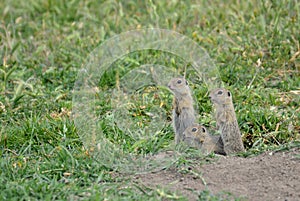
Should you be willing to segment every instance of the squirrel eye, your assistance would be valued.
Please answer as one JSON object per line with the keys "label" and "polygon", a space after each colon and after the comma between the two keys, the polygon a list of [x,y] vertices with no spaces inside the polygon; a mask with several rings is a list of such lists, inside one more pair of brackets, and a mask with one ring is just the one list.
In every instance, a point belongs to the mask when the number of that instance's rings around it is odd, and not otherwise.
{"label": "squirrel eye", "polygon": [[202,132],[205,133],[206,131],[206,130],[203,126],[202,128]]}
{"label": "squirrel eye", "polygon": [[197,128],[192,128],[192,132],[196,132],[197,130]]}
{"label": "squirrel eye", "polygon": [[183,81],[179,80],[178,79],[177,84],[181,84],[182,82]]}
{"label": "squirrel eye", "polygon": [[220,90],[220,92],[219,90],[217,94],[221,95],[222,93],[223,95],[223,91]]}
{"label": "squirrel eye", "polygon": [[228,97],[232,96],[231,95],[230,91],[229,93],[228,91]]}

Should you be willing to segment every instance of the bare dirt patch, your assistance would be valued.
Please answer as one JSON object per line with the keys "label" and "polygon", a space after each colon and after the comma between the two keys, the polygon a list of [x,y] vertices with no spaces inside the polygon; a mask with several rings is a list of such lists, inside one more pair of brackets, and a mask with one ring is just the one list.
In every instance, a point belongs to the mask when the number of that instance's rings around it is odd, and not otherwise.
{"label": "bare dirt patch", "polygon": [[134,179],[137,182],[150,187],[163,187],[179,193],[177,194],[187,196],[189,200],[197,200],[200,192],[207,190],[214,195],[225,196],[224,192],[228,192],[232,193],[233,198],[241,198],[247,200],[256,200],[260,201],[273,200],[284,200],[293,201],[300,200],[300,148],[298,147],[285,152],[281,151],[277,152],[268,152],[252,157],[245,158],[234,156],[218,156],[214,162],[194,165],[187,168],[188,172],[182,172],[177,169],[172,169],[151,173],[136,175]]}

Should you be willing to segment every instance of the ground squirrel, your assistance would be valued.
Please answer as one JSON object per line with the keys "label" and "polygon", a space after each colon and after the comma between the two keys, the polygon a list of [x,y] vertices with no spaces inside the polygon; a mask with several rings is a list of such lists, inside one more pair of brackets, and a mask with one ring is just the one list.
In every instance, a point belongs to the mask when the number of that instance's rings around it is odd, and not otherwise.
{"label": "ground squirrel", "polygon": [[219,135],[210,135],[208,130],[203,126],[196,123],[186,129],[183,134],[183,140],[187,145],[191,147],[198,148],[204,152],[209,153],[213,152],[219,154],[225,155],[223,142],[221,136]]}
{"label": "ground squirrel", "polygon": [[241,135],[241,134],[236,117],[232,100],[232,96],[230,92],[230,91],[227,90],[222,88],[219,88],[212,91],[211,91],[209,96],[214,105],[216,110],[215,114],[216,118],[217,128],[220,132],[224,145],[224,150],[227,155],[239,152],[245,151],[242,140]]}
{"label": "ground squirrel", "polygon": [[175,131],[175,143],[178,144],[181,140],[182,142],[182,137],[183,133],[187,127],[191,126],[195,121],[196,117],[195,116],[195,112],[193,106],[193,100],[190,89],[188,85],[188,82],[183,78],[172,78],[168,84],[168,88],[172,91],[174,95],[173,104],[173,127]]}

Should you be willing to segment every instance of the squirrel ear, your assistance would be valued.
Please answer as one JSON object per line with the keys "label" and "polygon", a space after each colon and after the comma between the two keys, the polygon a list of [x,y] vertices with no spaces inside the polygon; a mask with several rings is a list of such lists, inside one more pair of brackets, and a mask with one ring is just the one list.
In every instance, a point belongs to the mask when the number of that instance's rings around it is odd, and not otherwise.
{"label": "squirrel ear", "polygon": [[202,128],[202,132],[205,133],[206,131],[206,130],[203,126]]}
{"label": "squirrel ear", "polygon": [[228,90],[228,98],[229,96],[230,98],[231,94]]}
{"label": "squirrel ear", "polygon": [[186,85],[188,85],[188,82],[186,80]]}

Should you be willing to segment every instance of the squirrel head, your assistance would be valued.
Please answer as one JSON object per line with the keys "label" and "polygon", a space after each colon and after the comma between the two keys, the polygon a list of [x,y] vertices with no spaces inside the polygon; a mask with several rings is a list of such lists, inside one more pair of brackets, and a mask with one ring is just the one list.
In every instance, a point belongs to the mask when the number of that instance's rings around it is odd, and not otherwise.
{"label": "squirrel head", "polygon": [[185,94],[190,93],[189,90],[188,82],[184,79],[186,78],[173,78],[169,81],[168,86],[168,87],[176,96],[180,96],[185,95]]}
{"label": "squirrel head", "polygon": [[208,135],[208,131],[207,130],[204,126],[197,124],[193,124],[193,125],[187,128],[186,129],[183,134],[183,139],[187,138],[195,140],[201,143],[203,143],[204,142],[207,135]]}
{"label": "squirrel head", "polygon": [[228,105],[232,103],[232,96],[230,91],[226,89],[222,88],[217,88],[219,89],[212,90],[209,95],[209,97],[214,104],[219,105]]}

